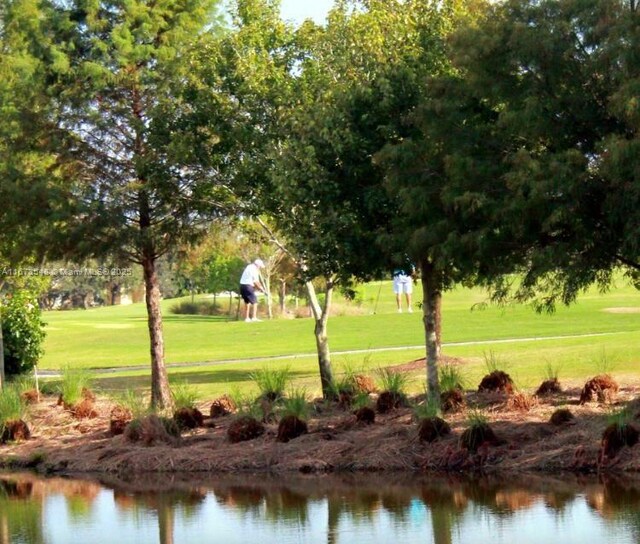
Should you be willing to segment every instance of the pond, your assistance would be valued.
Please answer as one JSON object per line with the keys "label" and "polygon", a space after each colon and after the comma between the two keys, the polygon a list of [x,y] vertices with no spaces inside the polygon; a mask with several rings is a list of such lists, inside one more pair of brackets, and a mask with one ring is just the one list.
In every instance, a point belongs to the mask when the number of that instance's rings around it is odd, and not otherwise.
{"label": "pond", "polygon": [[252,543],[260,544],[325,543],[517,543],[631,543],[640,541],[640,482],[610,477],[606,479],[570,477],[555,479],[532,475],[505,478],[489,477],[472,478],[393,474],[268,477],[264,475],[224,476],[168,474],[121,479],[110,476],[43,477],[29,473],[0,473],[0,544],[89,543],[145,544]]}

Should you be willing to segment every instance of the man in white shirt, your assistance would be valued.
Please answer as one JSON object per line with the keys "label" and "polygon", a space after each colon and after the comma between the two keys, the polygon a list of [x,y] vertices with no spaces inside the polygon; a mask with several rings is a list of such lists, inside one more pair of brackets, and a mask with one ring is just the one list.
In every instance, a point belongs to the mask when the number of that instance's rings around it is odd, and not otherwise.
{"label": "man in white shirt", "polygon": [[266,292],[260,280],[260,269],[265,268],[264,262],[258,258],[254,262],[247,265],[242,274],[240,281],[240,293],[242,298],[245,303],[245,322],[249,322],[262,321],[256,317],[258,300],[257,301],[256,290]]}

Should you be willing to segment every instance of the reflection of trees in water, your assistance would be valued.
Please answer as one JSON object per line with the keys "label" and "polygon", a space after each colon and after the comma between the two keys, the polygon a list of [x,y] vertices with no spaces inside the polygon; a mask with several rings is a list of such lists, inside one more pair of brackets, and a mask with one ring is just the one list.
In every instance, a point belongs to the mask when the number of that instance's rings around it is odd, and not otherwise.
{"label": "reflection of trees in water", "polygon": [[598,512],[607,522],[624,523],[632,533],[636,542],[640,542],[640,488],[637,482],[630,481],[621,477],[611,476],[604,476],[602,485],[586,493],[586,500],[589,507]]}
{"label": "reflection of trees in water", "polygon": [[113,489],[114,502],[120,509],[132,511],[136,513],[140,510],[151,512],[157,516],[159,537],[160,544],[174,544],[175,513],[179,511],[187,519],[194,519],[199,515],[201,506],[206,499],[206,492],[198,488],[189,488],[185,489],[154,490],[144,491],[128,491]]}
{"label": "reflection of trees in water", "polygon": [[[463,516],[469,514],[474,517],[489,515],[498,522],[539,503],[561,516],[568,505],[584,496],[589,507],[618,530],[623,528],[640,542],[640,485],[627,477],[619,479],[609,477],[602,481],[594,479],[575,480],[571,476],[550,480],[530,475],[520,480],[510,478],[507,486],[499,477],[487,477],[475,480],[459,477],[411,477],[406,479],[368,475],[364,476],[333,476],[322,478],[288,478],[286,484],[279,480],[244,478],[212,479],[207,486],[192,487],[188,482],[167,482],[173,487],[166,489],[158,484],[141,489],[130,482],[107,484],[112,490],[117,509],[157,517],[161,544],[173,544],[176,515],[194,519],[201,514],[201,507],[211,491],[217,502],[238,512],[252,515],[258,523],[270,524],[284,521],[304,528],[310,526],[310,503],[321,501],[327,506],[327,543],[336,542],[343,524],[365,529],[384,511],[395,524],[408,524],[424,515],[426,523],[431,522],[434,542],[438,544],[450,544]],[[43,500],[47,495],[56,494],[65,496],[71,518],[86,517],[93,511],[93,503],[101,488],[96,483],[62,478],[46,479],[30,474],[10,475],[0,475],[0,544],[17,540],[43,544]]]}
{"label": "reflection of trees in water", "polygon": [[45,540],[42,530],[42,500],[35,500],[32,496],[33,486],[31,482],[26,482],[7,479],[0,479],[0,544],[15,542],[28,542],[34,544],[43,544]]}

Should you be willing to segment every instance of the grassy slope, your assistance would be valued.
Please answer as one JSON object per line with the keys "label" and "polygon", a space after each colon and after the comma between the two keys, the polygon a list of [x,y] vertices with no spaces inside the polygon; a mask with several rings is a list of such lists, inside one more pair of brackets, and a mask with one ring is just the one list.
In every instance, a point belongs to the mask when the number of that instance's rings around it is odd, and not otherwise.
{"label": "grassy slope", "polygon": [[[638,365],[635,352],[640,340],[640,313],[613,313],[608,308],[640,308],[640,293],[632,288],[621,286],[605,294],[589,292],[570,308],[559,308],[554,315],[540,315],[523,306],[472,310],[473,305],[483,301],[484,295],[479,291],[460,288],[445,294],[443,301],[443,338],[445,354],[468,359],[464,372],[472,388],[485,372],[483,358],[492,352],[508,365],[508,370],[522,387],[532,387],[540,382],[547,364],[560,367],[560,378],[581,378],[598,372],[605,362],[616,375],[630,379],[637,375]],[[218,317],[178,316],[167,311],[176,301],[163,301],[167,362],[197,362],[296,354],[312,354],[316,351],[310,319],[284,319],[254,324],[231,321]],[[59,368],[66,364],[85,367],[114,367],[148,363],[148,344],[145,312],[143,304],[72,312],[52,312],[45,315],[49,331],[40,368]],[[370,284],[364,287],[360,315],[337,315],[329,320],[330,347],[334,351],[423,345],[424,337],[419,311],[411,315],[396,313],[390,282]],[[172,369],[171,374],[198,385],[203,395],[217,394],[238,386],[242,388],[250,383],[248,373],[262,367],[262,361]],[[422,356],[424,349],[412,349],[361,354],[334,355],[335,371],[346,365],[363,369],[405,362]],[[290,366],[297,380],[312,391],[318,391],[317,364],[313,355],[290,360],[269,362],[271,366]],[[148,385],[148,371],[115,375],[101,380],[103,386],[113,388]],[[599,336],[499,343],[495,340],[595,334]],[[421,371],[414,382],[414,388],[420,388]],[[487,342],[473,345],[454,345],[462,342]],[[422,299],[418,288],[413,300]]]}

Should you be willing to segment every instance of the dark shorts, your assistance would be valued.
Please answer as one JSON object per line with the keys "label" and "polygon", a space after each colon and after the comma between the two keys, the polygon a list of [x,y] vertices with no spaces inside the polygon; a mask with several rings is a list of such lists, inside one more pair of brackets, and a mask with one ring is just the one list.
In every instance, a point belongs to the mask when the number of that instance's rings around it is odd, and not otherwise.
{"label": "dark shorts", "polygon": [[253,285],[240,284],[240,293],[242,298],[245,303],[250,304],[257,304],[257,297],[255,293],[255,289]]}

